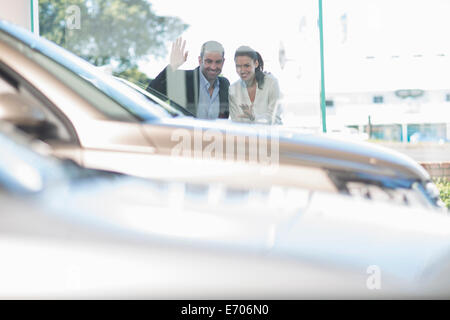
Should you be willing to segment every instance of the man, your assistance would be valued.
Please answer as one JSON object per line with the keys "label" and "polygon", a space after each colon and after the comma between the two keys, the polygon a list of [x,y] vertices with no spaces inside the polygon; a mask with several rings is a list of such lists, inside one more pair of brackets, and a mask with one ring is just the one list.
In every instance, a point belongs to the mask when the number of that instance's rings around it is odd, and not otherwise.
{"label": "man", "polygon": [[230,82],[225,77],[219,76],[222,70],[224,62],[224,49],[222,45],[215,41],[208,41],[202,45],[200,55],[198,59],[200,66],[193,70],[177,70],[187,59],[188,51],[185,52],[185,41],[179,38],[173,43],[170,58],[170,63],[148,86],[164,94],[187,109],[195,116],[202,119],[228,118],[229,114],[228,93]]}

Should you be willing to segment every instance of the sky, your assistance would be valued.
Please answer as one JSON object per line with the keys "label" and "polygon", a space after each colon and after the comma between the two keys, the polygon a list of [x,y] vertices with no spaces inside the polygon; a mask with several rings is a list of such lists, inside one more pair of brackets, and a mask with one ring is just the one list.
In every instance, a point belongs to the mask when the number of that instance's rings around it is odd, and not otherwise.
{"label": "sky", "polygon": [[[446,40],[450,24],[450,0],[323,0],[325,68],[326,84],[329,90],[362,90],[376,86],[386,88],[398,86],[398,82],[424,86],[427,81],[431,88],[450,82],[449,73],[450,41]],[[241,45],[249,45],[261,53],[265,61],[266,70],[278,77],[282,86],[288,93],[301,86],[303,94],[316,94],[320,87],[320,58],[319,35],[316,21],[318,16],[318,0],[278,0],[274,1],[236,0],[219,1],[205,0],[151,0],[152,8],[160,15],[178,16],[191,26],[182,35],[187,42],[186,47],[189,52],[188,61],[181,67],[188,70],[197,66],[199,50],[202,43],[213,38],[224,45],[226,53],[223,74],[232,82],[238,80],[233,61],[234,50]],[[153,77],[169,62],[167,58],[140,64],[141,70]],[[282,70],[279,59],[280,46],[286,51],[287,62]],[[373,76],[362,82],[357,79],[369,73]],[[396,71],[397,76],[385,78],[388,71]],[[430,69],[434,71],[424,78],[423,73]]]}

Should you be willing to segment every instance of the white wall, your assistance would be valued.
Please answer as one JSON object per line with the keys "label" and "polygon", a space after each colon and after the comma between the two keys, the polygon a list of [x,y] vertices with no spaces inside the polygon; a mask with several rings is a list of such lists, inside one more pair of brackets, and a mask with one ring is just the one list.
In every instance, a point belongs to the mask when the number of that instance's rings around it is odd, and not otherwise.
{"label": "white wall", "polygon": [[[33,27],[33,31],[37,34],[39,33],[38,12],[38,0],[0,0],[0,19],[6,20],[13,23],[23,27],[31,31],[32,27],[31,23],[34,22]],[[33,6],[33,20],[31,14],[31,9]]]}

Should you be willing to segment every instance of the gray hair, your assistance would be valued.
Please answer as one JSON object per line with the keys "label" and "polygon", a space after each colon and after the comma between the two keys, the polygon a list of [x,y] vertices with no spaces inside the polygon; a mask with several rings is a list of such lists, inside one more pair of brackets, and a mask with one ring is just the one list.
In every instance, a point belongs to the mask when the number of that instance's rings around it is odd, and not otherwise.
{"label": "gray hair", "polygon": [[200,55],[203,58],[205,52],[218,52],[222,54],[223,57],[224,55],[224,47],[219,42],[215,41],[207,41],[202,45]]}

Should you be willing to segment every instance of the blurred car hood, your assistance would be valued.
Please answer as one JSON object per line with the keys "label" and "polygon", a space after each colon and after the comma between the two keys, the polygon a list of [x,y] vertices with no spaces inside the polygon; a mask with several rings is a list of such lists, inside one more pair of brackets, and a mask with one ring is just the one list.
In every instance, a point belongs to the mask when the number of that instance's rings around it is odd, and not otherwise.
{"label": "blurred car hood", "polygon": [[[449,297],[449,269],[450,222],[447,215],[430,210],[421,210],[364,200],[355,200],[349,196],[289,187],[272,186],[248,189],[224,184],[196,184],[185,181],[149,180],[111,174],[91,174],[88,179],[82,179],[86,170],[75,166],[69,170],[58,161],[36,156],[32,162],[47,162],[42,170],[52,172],[52,168],[60,167],[56,176],[46,176],[42,189],[32,192],[0,193],[3,209],[0,215],[0,229],[5,256],[18,262],[17,252],[25,254],[19,260],[25,262],[36,257],[36,251],[50,256],[59,251],[65,260],[47,258],[36,262],[48,283],[36,283],[36,279],[30,279],[23,286],[33,291],[22,291],[4,278],[0,296],[10,296],[15,292],[22,298],[24,293],[36,295],[40,289],[56,290],[51,284],[55,281],[47,270],[53,270],[55,266],[82,265],[92,278],[85,288],[95,285],[103,294],[108,287],[94,279],[103,278],[93,262],[103,264],[114,256],[132,260],[125,270],[131,274],[136,263],[143,267],[157,264],[161,268],[168,268],[173,261],[190,260],[198,254],[189,255],[185,250],[201,249],[209,253],[198,255],[202,262],[193,262],[193,269],[183,271],[190,276],[180,283],[189,284],[198,295],[205,297],[205,292],[213,292],[216,297],[224,297],[217,290],[204,291],[193,283],[193,279],[200,281],[198,268],[203,268],[213,261],[219,265],[231,254],[244,273],[249,275],[256,265],[269,263],[273,268],[266,276],[270,278],[260,286],[271,297],[314,296],[327,293],[329,297],[355,296],[357,291],[371,297],[365,286],[368,266],[377,266],[383,274],[383,297]],[[157,277],[142,270],[133,278],[125,276],[112,281],[116,285],[137,285],[139,279],[146,279],[147,288],[139,287],[135,292],[157,297],[149,288],[168,286],[167,277],[157,283]],[[296,280],[283,289],[267,292],[270,285],[285,283],[278,274],[284,270],[295,278],[307,281],[304,275],[299,278],[301,271],[316,279],[305,286]],[[265,277],[260,269],[252,278],[250,290],[237,295],[248,297]],[[18,282],[16,273],[9,267],[24,267],[10,262],[1,264],[0,268]],[[186,292],[174,286],[166,295],[186,296]],[[235,296],[238,282],[229,280],[230,294]],[[33,152],[12,144],[8,154],[20,149],[26,154]],[[166,261],[170,245],[177,248],[175,256]],[[222,270],[229,277],[236,276],[237,269]],[[332,284],[344,290],[340,294],[332,290]],[[117,248],[125,243],[131,245],[126,251]],[[26,163],[32,158],[24,156],[16,158]],[[65,292],[56,280],[57,293]],[[27,239],[34,239],[31,253]],[[139,252],[143,254],[137,257],[125,251]],[[224,288],[227,283],[212,282]],[[332,281],[324,284],[322,276]],[[221,277],[214,273],[207,277]],[[171,265],[180,273],[179,266]],[[66,243],[60,247],[54,243]]]}
{"label": "blurred car hood", "polygon": [[[296,259],[319,262],[341,267],[359,269],[363,274],[370,265],[377,265],[385,275],[407,283],[416,283],[420,289],[429,284],[428,277],[435,276],[433,268],[441,269],[449,265],[450,241],[450,220],[449,215],[429,210],[415,209],[384,203],[375,203],[362,199],[355,200],[349,196],[291,188],[278,187],[255,190],[229,188],[223,185],[197,185],[188,183],[152,182],[131,178],[99,181],[66,193],[49,193],[41,200],[51,204],[51,212],[62,212],[74,222],[84,224],[101,226],[120,234],[126,234],[141,238],[200,246],[206,248],[218,248],[269,255],[290,257]],[[450,282],[444,283],[449,288]]]}
{"label": "blurred car hood", "polygon": [[161,128],[165,126],[203,132],[220,132],[230,135],[240,136],[244,135],[248,137],[258,135],[269,140],[279,141],[279,159],[281,164],[296,164],[301,163],[306,165],[351,171],[359,170],[364,172],[415,180],[427,181],[431,178],[425,169],[412,159],[394,150],[366,142],[357,141],[315,134],[302,133],[276,126],[256,125],[250,126],[233,122],[229,120],[204,121],[187,117],[178,117],[176,118],[163,118],[152,121],[151,125],[143,125],[147,132],[151,131],[153,126],[161,125]]}

